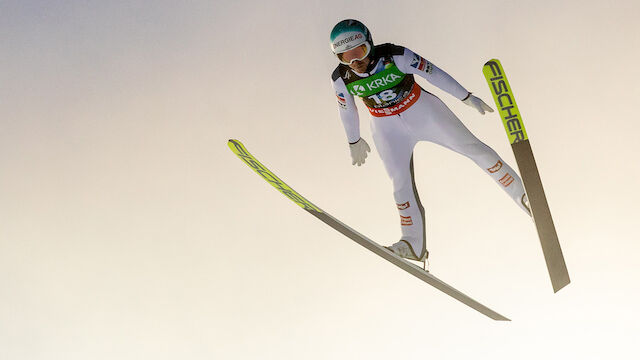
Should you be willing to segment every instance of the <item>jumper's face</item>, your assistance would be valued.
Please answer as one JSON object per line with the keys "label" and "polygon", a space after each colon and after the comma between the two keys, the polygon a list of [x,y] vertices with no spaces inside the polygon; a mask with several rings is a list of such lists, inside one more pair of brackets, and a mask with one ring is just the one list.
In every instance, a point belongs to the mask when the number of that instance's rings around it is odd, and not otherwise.
{"label": "jumper's face", "polygon": [[368,56],[361,60],[355,60],[349,64],[349,67],[355,71],[359,73],[364,73],[366,70],[371,60]]}
{"label": "jumper's face", "polygon": [[371,46],[366,42],[355,47],[341,53],[337,53],[336,55],[341,63],[347,65],[356,72],[361,73],[365,72],[370,62],[369,55],[371,51]]}

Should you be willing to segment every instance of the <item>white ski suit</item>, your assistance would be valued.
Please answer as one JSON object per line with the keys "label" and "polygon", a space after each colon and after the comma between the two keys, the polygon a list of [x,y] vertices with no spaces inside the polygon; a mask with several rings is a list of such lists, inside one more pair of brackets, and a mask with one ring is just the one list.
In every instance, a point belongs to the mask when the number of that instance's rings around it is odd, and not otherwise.
{"label": "white ski suit", "polygon": [[340,64],[331,75],[339,106],[339,112],[349,143],[356,143],[360,138],[359,119],[354,96],[360,96],[371,114],[371,127],[375,146],[393,183],[393,195],[400,214],[402,239],[410,243],[416,256],[420,259],[426,250],[424,211],[416,189],[413,173],[413,150],[418,141],[429,141],[443,146],[469,158],[491,176],[524,211],[529,213],[522,201],[524,190],[521,179],[515,171],[499,157],[495,151],[476,138],[444,103],[436,96],[422,89],[414,80],[413,74],[420,75],[430,83],[462,101],[471,94],[448,74],[409,49],[391,44],[376,45],[370,57],[369,73],[355,73],[349,66]]}

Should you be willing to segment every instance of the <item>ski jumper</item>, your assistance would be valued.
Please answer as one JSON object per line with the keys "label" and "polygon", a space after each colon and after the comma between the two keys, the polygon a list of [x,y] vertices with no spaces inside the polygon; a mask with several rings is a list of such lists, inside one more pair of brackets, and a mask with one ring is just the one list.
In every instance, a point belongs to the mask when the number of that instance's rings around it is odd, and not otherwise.
{"label": "ski jumper", "polygon": [[362,74],[354,72],[348,65],[340,64],[331,75],[339,106],[339,112],[349,143],[356,143],[360,138],[359,118],[354,97],[361,97],[371,116],[371,127],[374,143],[393,185],[393,194],[400,217],[402,240],[409,242],[417,258],[421,258],[426,251],[425,228],[425,214],[416,189],[413,168],[413,150],[418,141],[428,141],[438,144],[468,157],[484,170],[524,211],[529,212],[521,201],[525,192],[519,175],[499,157],[497,153],[474,136],[445,104],[436,96],[424,90],[415,82],[414,74],[419,75],[435,86],[461,100],[465,99],[470,93],[448,74],[419,55],[406,48],[390,44],[382,44],[375,47],[370,59],[369,72]]}

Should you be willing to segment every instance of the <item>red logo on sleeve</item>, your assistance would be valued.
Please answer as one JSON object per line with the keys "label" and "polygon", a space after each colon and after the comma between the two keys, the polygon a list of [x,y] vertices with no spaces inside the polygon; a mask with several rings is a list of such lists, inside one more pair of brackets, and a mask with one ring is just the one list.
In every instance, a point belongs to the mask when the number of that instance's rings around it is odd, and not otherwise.
{"label": "red logo on sleeve", "polygon": [[515,180],[509,173],[508,173],[499,180],[499,182],[505,187],[507,187],[512,184]]}
{"label": "red logo on sleeve", "polygon": [[501,161],[498,161],[495,165],[487,169],[490,173],[494,173],[498,171],[502,168],[503,165]]}
{"label": "red logo on sleeve", "polygon": [[399,210],[404,210],[410,207],[410,206],[409,202],[408,202],[401,204],[397,204],[398,211]]}
{"label": "red logo on sleeve", "polygon": [[401,225],[404,226],[408,226],[413,225],[412,219],[411,216],[407,216],[407,217],[401,215],[400,217],[401,219]]}

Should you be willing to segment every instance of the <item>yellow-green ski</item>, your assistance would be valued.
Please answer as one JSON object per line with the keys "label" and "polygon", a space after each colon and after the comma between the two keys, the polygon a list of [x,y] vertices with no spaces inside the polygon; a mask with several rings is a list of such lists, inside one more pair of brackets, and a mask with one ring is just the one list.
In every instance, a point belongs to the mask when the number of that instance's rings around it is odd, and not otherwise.
{"label": "yellow-green ski", "polygon": [[237,140],[229,140],[228,145],[231,150],[259,175],[284,195],[301,207],[306,210],[312,210],[318,212],[323,212],[321,210],[291,188],[263,165],[254,157],[250,154],[241,142]]}
{"label": "yellow-green ski", "polygon": [[442,281],[430,273],[404,259],[341,222],[310,202],[294,190],[258,161],[254,156],[250,154],[241,142],[237,140],[229,140],[228,146],[239,158],[279,191],[298,205],[320,220],[354,241],[377,255],[426,283],[481,313],[495,320],[509,321],[509,319],[485,306]]}
{"label": "yellow-green ski", "polygon": [[539,237],[553,288],[555,293],[570,283],[570,279],[545,194],[526,130],[511,87],[499,59],[493,59],[484,64],[483,72],[493,96],[519,168],[527,195],[533,217]]}

